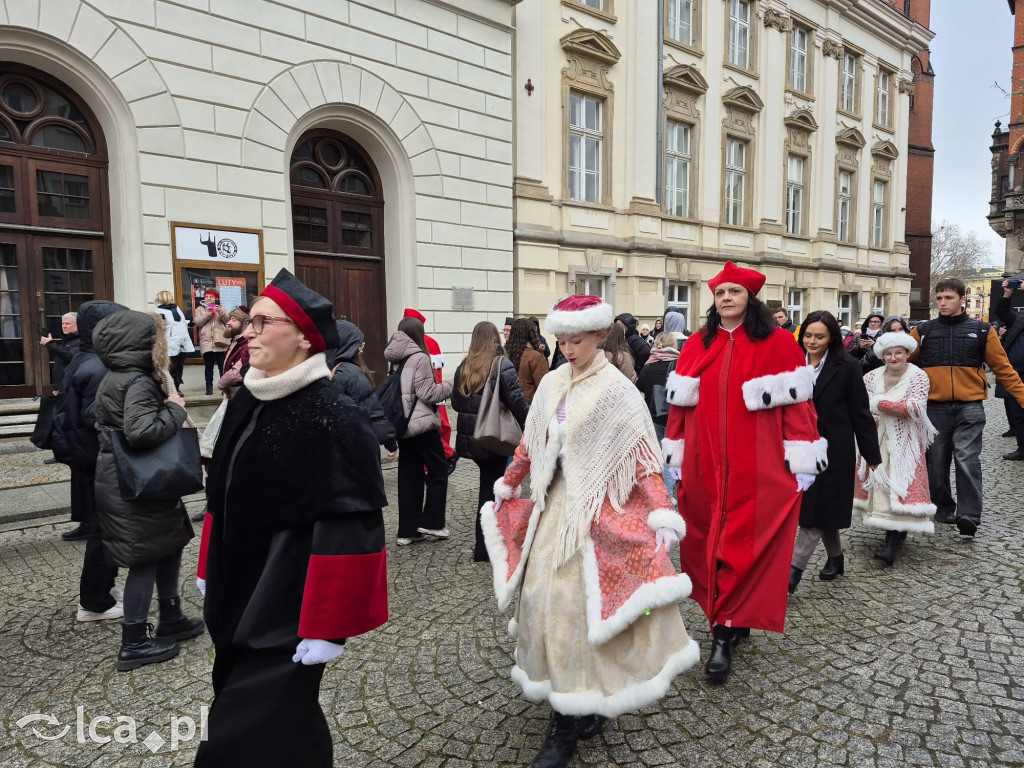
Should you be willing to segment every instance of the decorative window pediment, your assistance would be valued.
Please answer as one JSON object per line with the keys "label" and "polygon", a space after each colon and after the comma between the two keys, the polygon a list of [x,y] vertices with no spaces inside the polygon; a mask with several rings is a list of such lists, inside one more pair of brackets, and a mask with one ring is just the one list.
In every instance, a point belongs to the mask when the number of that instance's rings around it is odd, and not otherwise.
{"label": "decorative window pediment", "polygon": [[621,58],[621,54],[617,48],[607,36],[597,31],[588,29],[578,29],[567,34],[560,39],[561,46],[567,53],[589,58],[608,65],[613,65]]}
{"label": "decorative window pediment", "polygon": [[666,87],[673,87],[686,92],[698,95],[706,93],[708,89],[708,83],[697,68],[691,65],[678,65],[671,68],[664,73],[663,80]]}
{"label": "decorative window pediment", "polygon": [[851,127],[845,129],[837,134],[836,139],[836,143],[855,149],[861,149],[866,145],[866,141],[860,131],[855,128]]}
{"label": "decorative window pediment", "polygon": [[787,128],[808,133],[814,132],[819,128],[810,110],[800,109],[787,116],[784,120],[784,124]]}
{"label": "decorative window pediment", "polygon": [[876,143],[871,150],[871,154],[877,158],[888,161],[897,159],[899,155],[898,148],[890,141],[886,140]]}
{"label": "decorative window pediment", "polygon": [[723,97],[723,104],[732,109],[752,114],[760,112],[764,107],[764,103],[755,91],[751,88],[747,86],[738,86],[725,93]]}

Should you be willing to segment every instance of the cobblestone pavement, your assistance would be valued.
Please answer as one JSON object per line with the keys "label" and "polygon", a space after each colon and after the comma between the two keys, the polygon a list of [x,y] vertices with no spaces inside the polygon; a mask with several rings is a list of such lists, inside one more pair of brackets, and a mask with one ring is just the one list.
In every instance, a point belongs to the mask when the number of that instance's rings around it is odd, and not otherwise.
{"label": "cobblestone pavement", "polygon": [[[948,525],[933,536],[912,536],[893,569],[872,558],[882,533],[856,528],[846,536],[846,575],[828,584],[812,577],[825,558],[820,549],[791,603],[786,636],[757,632],[741,648],[727,686],[708,687],[699,667],[680,676],[663,702],[612,722],[604,734],[581,746],[572,766],[898,766],[1007,766],[1024,764],[1024,648],[1015,640],[1024,632],[1021,539],[1018,520],[1024,464],[999,459],[1013,444],[997,436],[1006,428],[1001,402],[989,401],[984,457],[986,510],[976,541],[963,542]],[[461,460],[449,489],[451,541],[389,549],[392,619],[385,627],[350,642],[342,659],[327,669],[321,699],[334,733],[336,766],[438,766],[528,766],[548,725],[548,708],[525,701],[508,676],[512,645],[494,603],[488,566],[471,562],[472,515],[478,477],[474,464]],[[0,766],[19,766],[191,766],[196,740],[171,743],[173,717],[182,736],[210,698],[211,644],[206,636],[187,642],[177,659],[126,674],[113,671],[120,627],[116,623],[78,624],[73,620],[82,545],[59,540],[66,526],[49,519],[0,531],[0,572],[5,609],[0,616],[0,651],[5,665],[0,681]],[[683,604],[687,626],[707,654],[708,628],[695,604]],[[99,738],[130,735],[121,716],[135,718],[137,743],[96,743],[89,735],[89,720],[101,716],[93,728]],[[186,604],[196,614],[201,608],[192,579],[183,577]],[[57,718],[18,728],[18,719],[36,712]],[[194,569],[198,539],[186,549],[186,574]],[[395,471],[386,472],[390,499],[395,502]],[[393,538],[397,513],[392,506],[386,519]],[[77,740],[76,707],[82,711],[82,738]]]}

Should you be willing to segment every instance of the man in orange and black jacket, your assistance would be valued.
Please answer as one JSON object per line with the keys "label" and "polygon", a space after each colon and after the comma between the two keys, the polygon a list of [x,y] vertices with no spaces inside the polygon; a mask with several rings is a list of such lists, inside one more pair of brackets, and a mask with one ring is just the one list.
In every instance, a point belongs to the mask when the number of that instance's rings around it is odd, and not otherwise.
{"label": "man in orange and black jacket", "polygon": [[[938,433],[927,454],[928,473],[932,499],[937,508],[935,520],[941,523],[955,523],[963,536],[973,537],[980,523],[982,506],[982,476],[980,456],[985,418],[984,404],[988,391],[988,381],[983,367],[986,363],[1012,398],[1024,408],[1024,383],[1009,362],[996,331],[988,323],[968,317],[964,310],[966,286],[960,279],[951,278],[939,281],[934,290],[940,317],[915,326],[910,333],[919,341],[919,348],[910,360],[925,371],[930,381],[928,416]],[[950,487],[950,464],[956,458],[957,500],[953,499]]]}

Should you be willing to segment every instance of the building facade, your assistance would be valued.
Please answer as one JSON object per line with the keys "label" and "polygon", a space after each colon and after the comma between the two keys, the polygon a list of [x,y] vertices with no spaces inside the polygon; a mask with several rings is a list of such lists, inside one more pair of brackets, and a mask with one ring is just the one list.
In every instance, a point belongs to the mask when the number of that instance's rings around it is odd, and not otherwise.
{"label": "building facade", "polygon": [[474,321],[486,318],[500,323],[512,307],[512,0],[20,0],[0,5],[0,397],[36,396],[50,383],[38,336],[60,329],[60,316],[92,298],[112,299],[136,309],[150,308],[158,291],[171,290],[187,314],[207,286],[219,289],[224,304],[249,303],[280,267],[288,267],[334,301],[337,313],[358,323],[366,333],[370,367],[383,371],[382,347],[407,306],[418,307],[445,351],[463,351]]}
{"label": "building facade", "polygon": [[990,313],[995,297],[1001,297],[1002,291],[995,288],[1004,279],[1002,267],[994,266],[974,269],[970,275],[964,277],[966,291],[965,312],[971,317],[987,321],[997,319]]}
{"label": "building facade", "polygon": [[525,0],[516,8],[514,290],[517,314],[541,316],[563,293],[596,293],[649,322],[670,306],[680,307],[695,328],[712,299],[705,283],[729,258],[760,269],[769,277],[761,296],[772,306],[785,306],[798,321],[811,309],[830,309],[848,326],[870,311],[907,314],[911,304],[910,252],[906,240],[909,132],[915,53],[926,49],[933,34],[902,9],[882,0],[661,0]]}

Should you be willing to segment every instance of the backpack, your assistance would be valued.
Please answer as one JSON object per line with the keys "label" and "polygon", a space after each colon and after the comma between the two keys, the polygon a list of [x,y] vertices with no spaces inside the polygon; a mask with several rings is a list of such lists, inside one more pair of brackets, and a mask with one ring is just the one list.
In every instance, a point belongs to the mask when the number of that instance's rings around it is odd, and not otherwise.
{"label": "backpack", "polygon": [[394,427],[396,437],[400,438],[404,436],[407,430],[410,417],[405,414],[403,400],[401,382],[401,374],[409,358],[405,358],[396,368],[392,367],[384,381],[376,388],[374,392],[387,419]]}

